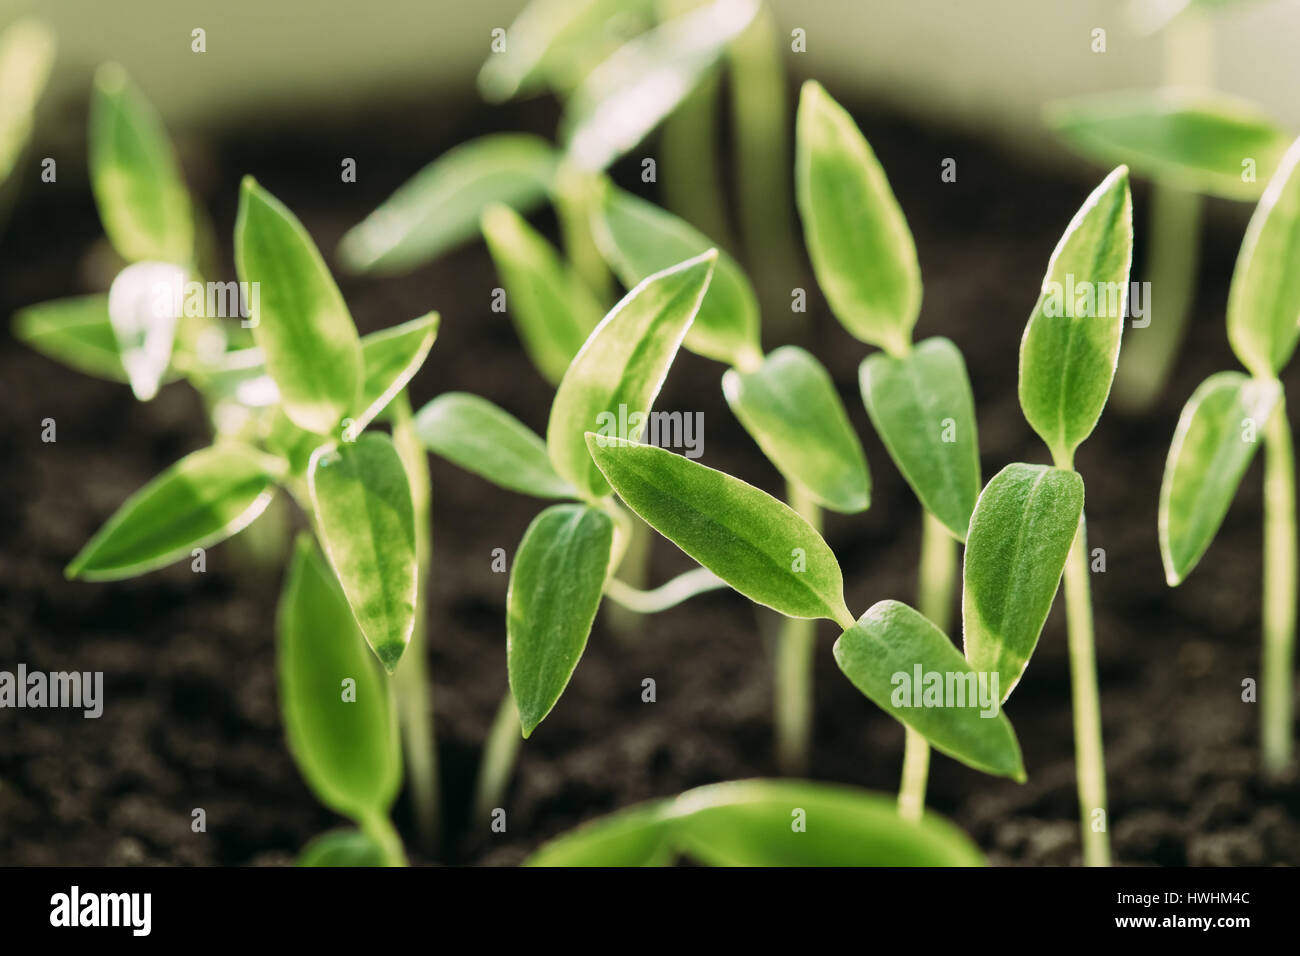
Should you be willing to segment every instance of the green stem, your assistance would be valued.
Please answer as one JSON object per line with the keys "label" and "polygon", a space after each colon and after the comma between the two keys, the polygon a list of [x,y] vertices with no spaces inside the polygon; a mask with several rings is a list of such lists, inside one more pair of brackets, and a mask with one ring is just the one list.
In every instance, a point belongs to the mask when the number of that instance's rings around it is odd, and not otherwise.
{"label": "green stem", "polygon": [[402,867],[409,865],[400,836],[387,816],[378,813],[360,821],[361,829],[380,846],[385,856],[387,866]]}
{"label": "green stem", "polygon": [[1263,617],[1262,671],[1260,692],[1261,712],[1261,747],[1265,774],[1276,777],[1283,773],[1292,760],[1292,707],[1295,627],[1296,623],[1297,542],[1295,464],[1290,428],[1283,398],[1271,417],[1265,431]]}
{"label": "green stem", "polygon": [[474,815],[473,826],[488,821],[493,810],[502,805],[514,767],[522,738],[520,723],[512,695],[508,690],[501,703],[486,740],[477,780],[473,807]]}
{"label": "green stem", "polygon": [[598,186],[598,177],[562,162],[557,174],[552,199],[559,221],[565,253],[577,274],[602,305],[609,305],[612,295],[612,276],[591,232],[590,217]]}
{"label": "green stem", "polygon": [[665,207],[693,225],[720,248],[732,248],[724,202],[725,190],[720,180],[721,169],[716,141],[719,83],[715,72],[705,78],[666,120],[661,130],[659,144],[660,162],[659,179]]}
{"label": "green stem", "polygon": [[671,608],[701,593],[727,587],[726,583],[706,568],[697,568],[679,575],[657,588],[648,591],[634,588],[617,578],[610,578],[606,583],[604,591],[605,595],[629,611],[641,615],[657,613]]}
{"label": "green stem", "polygon": [[1084,864],[1088,866],[1108,866],[1110,862],[1105,771],[1098,685],[1096,669],[1085,518],[1081,515],[1079,526],[1067,559],[1064,578],[1072,691],[1077,780]]}
{"label": "green stem", "polygon": [[[782,617],[776,641],[774,668],[774,719],[776,727],[776,749],[778,768],[786,775],[800,775],[807,771],[813,712],[812,700],[813,654],[815,643],[816,621]],[[790,505],[816,529],[821,529],[821,509],[803,489],[793,483],[787,483],[787,494]]]}
{"label": "green stem", "polygon": [[[651,529],[638,515],[624,510],[627,521],[628,536],[626,548],[610,583],[619,588],[614,578],[628,589],[640,591],[644,589],[648,579],[653,537]],[[628,639],[635,636],[641,629],[643,613],[621,602],[615,596],[615,602],[606,606],[607,619],[610,627],[620,639]]]}

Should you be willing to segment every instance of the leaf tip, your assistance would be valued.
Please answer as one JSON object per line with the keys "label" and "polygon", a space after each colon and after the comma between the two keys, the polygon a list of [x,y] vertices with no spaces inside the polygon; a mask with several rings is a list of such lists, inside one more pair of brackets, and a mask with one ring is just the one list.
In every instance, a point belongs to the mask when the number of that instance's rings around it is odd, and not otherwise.
{"label": "leaf tip", "polygon": [[94,85],[97,91],[108,96],[120,95],[125,89],[127,84],[127,75],[124,67],[116,61],[110,61],[102,64],[96,71],[94,78]]}
{"label": "leaf tip", "polygon": [[374,648],[375,653],[388,674],[392,675],[401,659],[407,646],[404,642],[393,641],[385,643]]}

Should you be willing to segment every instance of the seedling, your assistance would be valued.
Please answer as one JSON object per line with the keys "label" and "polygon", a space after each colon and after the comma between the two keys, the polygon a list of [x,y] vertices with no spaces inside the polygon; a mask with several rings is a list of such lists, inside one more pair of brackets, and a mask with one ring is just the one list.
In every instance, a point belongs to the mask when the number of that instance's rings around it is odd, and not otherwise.
{"label": "seedling", "polygon": [[1263,652],[1259,697],[1261,704],[1261,749],[1265,773],[1279,776],[1292,761],[1292,698],[1297,573],[1294,451],[1280,375],[1293,355],[1300,332],[1300,285],[1295,266],[1300,253],[1300,143],[1298,139],[1286,153],[1252,216],[1233,274],[1227,308],[1227,328],[1230,347],[1251,375],[1222,371],[1203,381],[1183,409],[1168,456],[1160,497],[1159,530],[1161,553],[1169,586],[1179,586],[1196,566],[1215,537],[1256,450],[1260,431],[1265,445],[1263,598]]}

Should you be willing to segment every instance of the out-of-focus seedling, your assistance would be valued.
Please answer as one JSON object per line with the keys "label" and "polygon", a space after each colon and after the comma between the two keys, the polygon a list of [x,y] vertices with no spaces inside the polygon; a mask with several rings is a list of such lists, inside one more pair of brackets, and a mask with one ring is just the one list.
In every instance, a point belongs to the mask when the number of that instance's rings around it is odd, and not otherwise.
{"label": "out-of-focus seedling", "polygon": [[24,153],[32,132],[35,108],[48,80],[55,50],[55,39],[51,29],[39,20],[25,19],[12,23],[0,32],[0,226],[7,216],[15,189],[8,181]]}

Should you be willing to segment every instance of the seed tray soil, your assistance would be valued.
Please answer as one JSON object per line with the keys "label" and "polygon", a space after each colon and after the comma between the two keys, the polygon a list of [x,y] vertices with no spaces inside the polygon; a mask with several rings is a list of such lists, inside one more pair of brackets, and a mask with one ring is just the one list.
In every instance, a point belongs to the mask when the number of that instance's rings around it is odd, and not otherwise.
{"label": "seed tray soil", "polygon": [[[67,711],[0,710],[0,864],[287,864],[311,837],[342,822],[314,800],[291,762],[277,715],[273,622],[282,569],[234,541],[211,550],[203,575],[183,563],[135,580],[107,584],[67,583],[61,568],[121,501],[164,467],[208,440],[199,400],[181,383],[143,406],[122,386],[91,380],[18,346],[6,330],[0,353],[0,669],[104,670],[106,705],[98,721]],[[1109,410],[1077,461],[1087,483],[1090,547],[1105,549],[1105,572],[1092,575],[1114,855],[1123,864],[1288,864],[1300,861],[1300,780],[1264,785],[1257,776],[1257,705],[1241,702],[1242,679],[1259,676],[1260,466],[1255,463],[1219,537],[1188,584],[1166,588],[1156,545],[1156,509],[1164,459],[1181,405],[1206,374],[1235,366],[1222,325],[1229,278],[1246,219],[1242,207],[1213,206],[1190,336],[1171,387],[1148,417],[1131,419]],[[568,692],[522,750],[501,834],[467,811],[481,746],[505,688],[504,605],[507,576],[491,570],[493,548],[513,551],[539,505],[432,458],[434,537],[430,608],[431,664],[444,804],[441,848],[418,847],[407,792],[394,813],[416,862],[513,865],[543,839],[604,812],[714,781],[773,774],[770,655],[775,615],[720,591],[645,621],[639,634],[620,637],[601,615]],[[913,227],[927,289],[917,336],[948,335],[966,354],[974,387],[985,479],[1009,461],[1046,459],[1017,405],[1017,343],[1056,239],[1104,169],[1045,170],[964,135],[934,130],[871,108],[857,111]],[[296,211],[324,250],[427,160],[486,128],[482,108],[421,101],[353,117],[303,117],[183,145],[186,172],[211,211],[228,279],[238,179],[248,171]],[[936,754],[932,764],[929,805],[965,828],[996,864],[1079,864],[1069,678],[1063,615],[1058,600],[1028,672],[1006,708],[1023,746],[1028,784],[992,779]],[[443,390],[476,391],[543,431],[552,393],[522,354],[507,317],[489,310],[496,274],[480,242],[403,278],[340,281],[363,333],[439,309],[443,330],[412,390],[416,408]],[[810,290],[805,344],[828,365],[866,448],[876,486],[868,513],[826,516],[826,536],[843,564],[850,608],[859,613],[881,598],[915,599],[919,509],[870,427],[857,392],[857,365],[867,351],[837,325],[802,264],[792,283]],[[29,187],[0,241],[0,314],[37,301],[93,290],[97,221],[74,141],[61,154],[59,184]],[[810,777],[891,792],[898,783],[904,733],[839,675],[829,651],[837,630],[822,621],[816,651],[816,718]],[[656,407],[705,413],[704,460],[779,495],[783,483],[724,405],[719,365],[682,352]],[[553,108],[530,103],[485,114],[491,129],[553,129]],[[670,543],[655,542],[653,584],[691,566]],[[339,183],[341,158],[357,158],[358,183]],[[958,182],[940,182],[942,158],[958,159]],[[634,156],[619,177],[643,193]],[[42,419],[56,419],[57,443],[41,442]],[[643,678],[655,678],[658,701],[642,703]],[[191,831],[192,810],[206,810],[207,832]],[[1148,195],[1136,189],[1140,239]]]}

